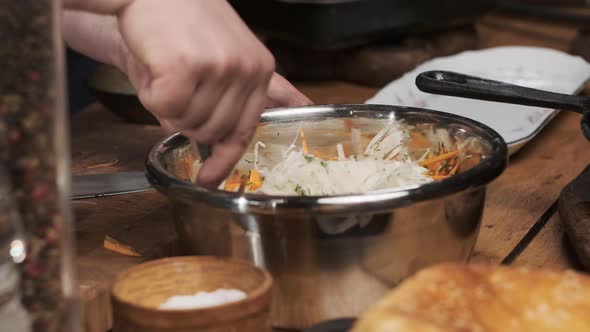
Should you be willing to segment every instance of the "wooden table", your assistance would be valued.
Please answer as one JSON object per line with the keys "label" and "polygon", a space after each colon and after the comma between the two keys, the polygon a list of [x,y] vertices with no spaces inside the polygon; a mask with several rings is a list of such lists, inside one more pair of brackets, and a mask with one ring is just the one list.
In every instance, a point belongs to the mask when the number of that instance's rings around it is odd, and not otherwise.
{"label": "wooden table", "polygon": [[[562,113],[536,138],[511,159],[509,168],[500,178],[490,185],[481,232],[472,261],[501,263],[539,220],[548,220],[528,245],[521,248],[522,252],[513,257],[512,264],[563,268],[577,266],[566,244],[558,215],[551,208],[563,187],[590,163],[589,144],[582,136],[579,129],[579,115]],[[81,295],[85,310],[84,321],[87,332],[104,332],[110,327],[109,298],[109,286],[115,275],[122,270],[147,259],[177,254],[171,211],[165,199],[154,191],[106,198],[74,201],[78,254],[78,267]],[[135,125],[122,122],[97,105],[73,118],[73,174],[103,173],[128,170],[142,170],[144,157],[149,148],[163,136],[158,127]],[[490,16],[478,23],[482,47],[505,45],[530,45],[548,47],[567,51],[576,31],[573,26],[521,21],[513,18]],[[317,103],[359,103],[371,96],[377,90],[339,82],[297,83],[299,88]],[[104,250],[102,244],[105,235],[123,240],[139,250],[145,257],[131,258]],[[91,166],[112,162],[111,166],[95,167]]]}

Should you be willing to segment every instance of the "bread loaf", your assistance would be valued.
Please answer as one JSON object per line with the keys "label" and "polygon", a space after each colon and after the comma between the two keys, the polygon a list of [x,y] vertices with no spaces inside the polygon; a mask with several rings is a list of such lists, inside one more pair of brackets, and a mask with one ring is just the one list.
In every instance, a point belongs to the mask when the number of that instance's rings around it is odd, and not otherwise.
{"label": "bread loaf", "polygon": [[446,264],[424,270],[403,283],[367,312],[361,316],[353,328],[352,332],[509,332],[514,331],[557,332],[590,331],[590,276],[572,271],[556,271],[477,265]]}

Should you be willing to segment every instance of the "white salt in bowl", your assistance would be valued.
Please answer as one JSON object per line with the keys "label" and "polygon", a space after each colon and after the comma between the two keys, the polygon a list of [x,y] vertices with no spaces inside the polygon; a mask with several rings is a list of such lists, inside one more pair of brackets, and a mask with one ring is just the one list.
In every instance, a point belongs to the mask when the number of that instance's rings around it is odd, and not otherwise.
{"label": "white salt in bowl", "polygon": [[[138,265],[123,272],[118,276],[112,287],[113,321],[113,332],[145,331],[154,332],[173,331],[184,332],[209,331],[229,331],[233,329],[246,332],[271,331],[270,314],[272,279],[267,272],[244,261],[209,257],[188,256],[162,259]],[[205,307],[175,309],[168,306],[176,307],[199,303]],[[178,296],[192,296],[179,299],[167,300]],[[244,299],[234,293],[246,294]],[[168,308],[160,308],[167,301]],[[198,293],[198,300],[193,296]],[[226,303],[215,305],[220,302]]]}

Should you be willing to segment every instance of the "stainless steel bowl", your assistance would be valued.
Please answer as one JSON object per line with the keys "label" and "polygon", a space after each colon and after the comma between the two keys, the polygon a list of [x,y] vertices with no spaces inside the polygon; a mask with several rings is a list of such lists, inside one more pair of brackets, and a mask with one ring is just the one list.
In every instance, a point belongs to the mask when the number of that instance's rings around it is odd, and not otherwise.
{"label": "stainless steel bowl", "polygon": [[[366,131],[377,131],[395,118],[423,127],[446,129],[451,137],[471,138],[484,155],[482,161],[470,169],[445,180],[394,190],[363,194],[322,197],[273,196],[213,191],[194,186],[189,182],[195,157],[185,137],[174,135],[158,144],[149,154],[147,161],[147,175],[152,184],[175,203],[175,220],[179,237],[187,253],[224,256],[244,259],[269,270],[275,279],[272,319],[275,326],[286,328],[304,328],[323,320],[358,315],[404,278],[427,266],[444,261],[467,261],[472,251],[478,234],[485,198],[485,185],[501,174],[507,163],[507,145],[495,131],[479,123],[462,117],[435,111],[383,105],[328,105],[271,110],[264,113],[256,135],[260,139],[273,139],[290,145],[298,126],[305,126],[309,143],[332,144],[342,139],[341,120],[349,118]],[[325,230],[326,223],[335,225],[350,216],[360,216],[371,220],[366,227],[357,226],[338,233]]]}

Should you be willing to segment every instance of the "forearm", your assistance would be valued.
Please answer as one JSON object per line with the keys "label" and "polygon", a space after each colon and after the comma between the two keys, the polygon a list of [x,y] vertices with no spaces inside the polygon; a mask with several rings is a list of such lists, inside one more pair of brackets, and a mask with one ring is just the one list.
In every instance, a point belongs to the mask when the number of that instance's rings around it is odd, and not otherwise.
{"label": "forearm", "polygon": [[69,47],[100,62],[116,66],[119,68],[123,67],[123,62],[124,43],[120,34],[115,16],[99,15],[87,12],[74,10],[64,10],[63,25],[62,27],[64,38]]}
{"label": "forearm", "polygon": [[67,9],[79,10],[91,12],[99,14],[114,15],[118,13],[125,7],[130,4],[134,0],[64,0],[64,7]]}

